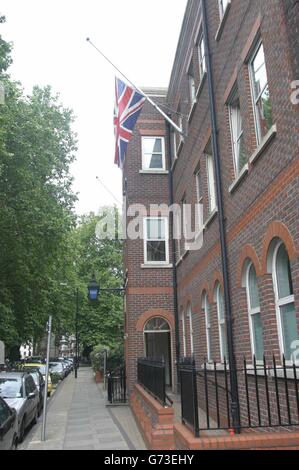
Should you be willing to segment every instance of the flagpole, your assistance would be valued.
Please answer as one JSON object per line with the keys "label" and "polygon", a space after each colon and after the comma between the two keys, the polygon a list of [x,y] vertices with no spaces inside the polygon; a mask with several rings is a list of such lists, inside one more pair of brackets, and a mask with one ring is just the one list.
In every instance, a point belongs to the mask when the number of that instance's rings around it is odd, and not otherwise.
{"label": "flagpole", "polygon": [[130,80],[119,70],[119,68],[114,65],[106,55],[101,52],[98,48],[90,39],[91,38],[86,38],[87,42],[91,45],[101,54],[103,58],[111,64],[117,71],[120,74],[124,77],[126,81],[132,85],[141,95],[145,97],[150,104],[166,119],[173,128],[183,136],[184,136],[183,130],[173,121],[171,119],[153,100]]}

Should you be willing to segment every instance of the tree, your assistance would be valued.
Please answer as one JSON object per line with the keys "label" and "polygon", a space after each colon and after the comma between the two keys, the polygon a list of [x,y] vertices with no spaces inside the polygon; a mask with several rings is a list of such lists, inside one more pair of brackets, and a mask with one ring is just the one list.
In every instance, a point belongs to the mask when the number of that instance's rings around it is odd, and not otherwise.
{"label": "tree", "polygon": [[[99,239],[96,233],[97,224],[101,221],[101,217],[91,214],[81,218],[79,225],[72,235],[73,237],[73,247],[76,247],[76,269],[79,283],[81,284],[81,295],[82,301],[80,307],[80,321],[79,325],[80,335],[80,343],[86,347],[89,351],[95,346],[99,344],[104,344],[108,346],[112,349],[123,340],[123,300],[122,296],[116,293],[111,293],[101,292],[99,302],[92,304],[87,301],[87,293],[86,286],[94,273],[101,288],[117,288],[121,287],[123,282],[122,259],[122,242],[119,240]],[[114,208],[105,208],[104,212],[109,212],[113,216],[119,217],[118,211]]]}
{"label": "tree", "polygon": [[[11,46],[0,37],[0,79],[5,88],[5,103],[0,106],[0,235],[1,239],[0,260],[0,337],[10,349],[30,339],[40,339],[44,334],[48,314],[55,312],[56,324],[60,324],[61,315],[57,306],[57,293],[59,289],[59,281],[70,268],[69,247],[69,233],[76,223],[73,208],[76,197],[71,190],[72,179],[68,170],[75,157],[76,147],[76,135],[72,132],[73,114],[59,103],[59,97],[52,94],[50,87],[43,88],[35,87],[30,96],[25,96],[20,84],[11,81],[6,71],[11,61],[10,54]],[[5,21],[2,16],[0,22]]]}

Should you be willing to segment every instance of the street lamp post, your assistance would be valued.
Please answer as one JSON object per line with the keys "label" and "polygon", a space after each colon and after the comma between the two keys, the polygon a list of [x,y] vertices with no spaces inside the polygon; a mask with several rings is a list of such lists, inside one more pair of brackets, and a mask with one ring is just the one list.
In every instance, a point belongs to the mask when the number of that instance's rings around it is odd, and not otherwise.
{"label": "street lamp post", "polygon": [[125,287],[117,288],[100,288],[100,287],[96,280],[95,276],[94,274],[88,286],[88,297],[90,301],[94,302],[98,300],[98,297],[101,292],[113,292],[123,294],[125,293]]}

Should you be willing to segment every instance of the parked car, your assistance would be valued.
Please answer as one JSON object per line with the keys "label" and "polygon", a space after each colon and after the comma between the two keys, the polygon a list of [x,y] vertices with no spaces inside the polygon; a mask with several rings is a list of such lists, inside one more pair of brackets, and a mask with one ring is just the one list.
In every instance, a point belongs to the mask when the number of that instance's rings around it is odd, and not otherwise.
{"label": "parked car", "polygon": [[0,372],[0,395],[11,408],[15,408],[17,413],[18,425],[18,439],[21,443],[24,437],[25,430],[31,423],[36,424],[38,417],[39,393],[31,375],[26,372]]}
{"label": "parked car", "polygon": [[56,358],[50,358],[50,362],[58,362],[62,364],[64,370],[65,378],[71,371],[70,363],[65,359],[67,358],[62,357],[58,357]]}
{"label": "parked car", "polygon": [[27,367],[26,370],[32,376],[39,393],[39,406],[38,410],[40,415],[42,411],[44,404],[45,386],[45,382],[43,376],[40,371],[39,368],[31,368]]}
{"label": "parked car", "polygon": [[64,359],[64,360],[68,365],[71,373],[72,370],[73,372],[74,366],[73,360],[69,359]]}
{"label": "parked car", "polygon": [[56,372],[59,376],[60,380],[63,380],[65,377],[65,370],[62,364],[63,363],[57,362],[51,362],[49,363],[49,367],[50,373]]}
{"label": "parked car", "polygon": [[[23,368],[28,369],[34,368],[38,368],[38,369],[42,375],[45,382],[46,371],[46,367],[44,364],[36,363],[27,363],[23,365]],[[48,379],[48,384],[47,395],[49,398],[53,390],[53,386],[50,373],[49,372]]]}
{"label": "parked car", "polygon": [[14,450],[17,448],[18,440],[18,423],[16,410],[11,408],[6,404],[5,400],[0,397],[0,450]]}

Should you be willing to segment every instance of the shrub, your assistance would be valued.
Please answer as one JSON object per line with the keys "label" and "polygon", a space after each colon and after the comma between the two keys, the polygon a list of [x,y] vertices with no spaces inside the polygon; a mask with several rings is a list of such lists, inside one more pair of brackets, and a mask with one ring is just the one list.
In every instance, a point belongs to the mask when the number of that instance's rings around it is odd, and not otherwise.
{"label": "shrub", "polygon": [[50,373],[52,384],[55,385],[60,381],[60,375],[56,372],[52,372],[54,373]]}
{"label": "shrub", "polygon": [[107,366],[107,370],[112,373],[115,372],[124,367],[124,350],[122,345],[118,345],[113,348],[110,351],[108,355]]}
{"label": "shrub", "polygon": [[96,372],[97,371],[103,371],[104,369],[104,351],[107,350],[109,355],[109,347],[101,344],[99,344],[94,348],[90,355],[90,358],[93,370]]}

